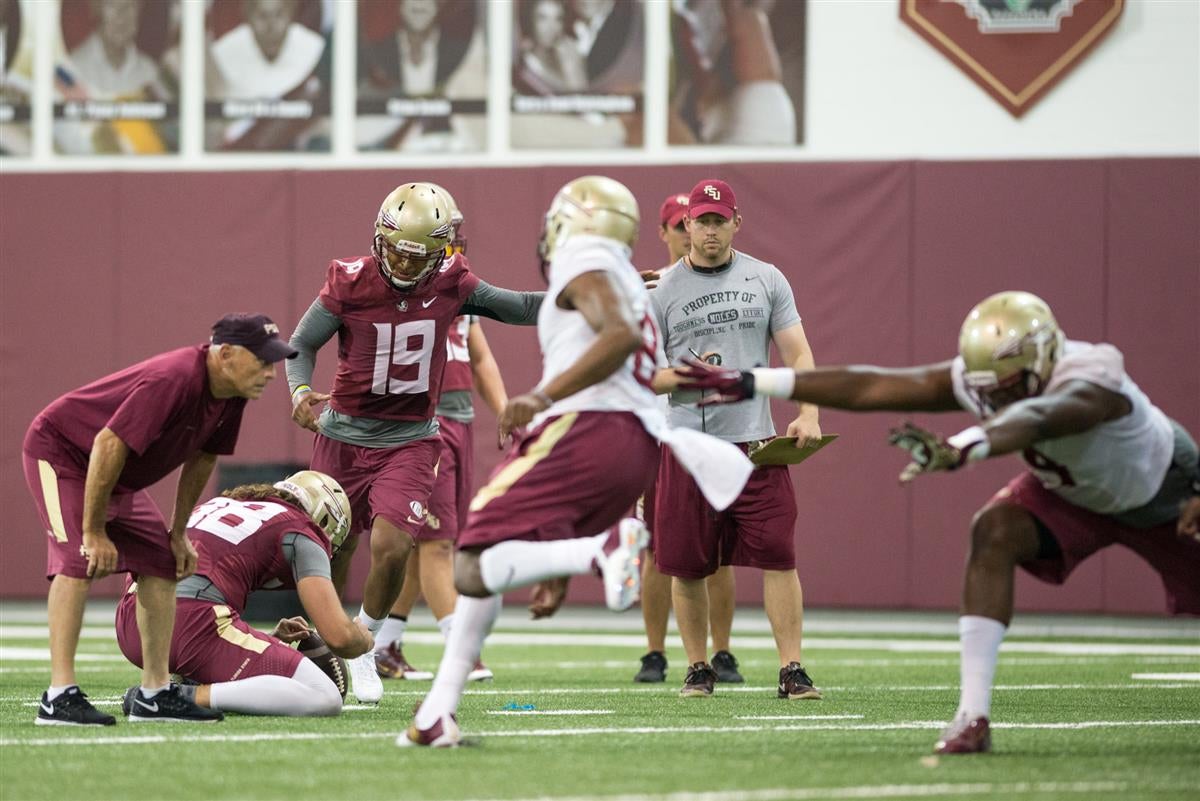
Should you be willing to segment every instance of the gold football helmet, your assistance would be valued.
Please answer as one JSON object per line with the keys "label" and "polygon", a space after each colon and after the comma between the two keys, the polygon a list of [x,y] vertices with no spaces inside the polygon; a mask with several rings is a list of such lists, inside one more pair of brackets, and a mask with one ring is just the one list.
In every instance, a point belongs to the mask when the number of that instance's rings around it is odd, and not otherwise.
{"label": "gold football helmet", "polygon": [[1048,382],[1057,359],[1062,355],[1065,338],[1048,305],[1036,295],[1019,291],[1006,291],[988,297],[971,310],[960,329],[959,352],[965,363],[964,381],[967,389],[983,407],[994,411],[1019,400],[1040,394]]}
{"label": "gold football helmet", "polygon": [[450,202],[445,192],[425,183],[409,183],[397,187],[383,201],[376,220],[373,252],[385,276],[395,288],[404,291],[410,290],[441,264],[453,235],[453,225]]}
{"label": "gold football helmet", "polygon": [[333,551],[337,552],[350,530],[351,518],[351,509],[347,494],[337,481],[326,474],[311,470],[302,470],[272,485],[277,488],[296,497],[304,510],[329,538]]}
{"label": "gold football helmet", "polygon": [[454,229],[452,241],[447,248],[446,255],[449,256],[455,253],[465,253],[466,247],[466,239],[462,232],[462,226],[464,222],[464,216],[452,195],[440,185],[428,183],[434,190],[441,192],[448,202],[450,209],[451,223]]}
{"label": "gold football helmet", "polygon": [[637,239],[639,224],[639,211],[637,202],[630,190],[618,181],[604,176],[585,176],[566,183],[555,196],[547,212],[538,250],[544,270],[558,249],[575,234],[590,234],[609,238],[631,247]]}

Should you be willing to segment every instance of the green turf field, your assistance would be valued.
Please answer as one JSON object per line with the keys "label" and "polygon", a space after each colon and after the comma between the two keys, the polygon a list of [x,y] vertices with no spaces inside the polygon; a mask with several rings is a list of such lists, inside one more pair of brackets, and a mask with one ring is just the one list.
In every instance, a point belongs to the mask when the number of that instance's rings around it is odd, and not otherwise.
{"label": "green turf field", "polygon": [[[429,683],[389,682],[379,708],[349,705],[340,718],[313,720],[229,716],[224,723],[204,726],[119,724],[102,730],[34,726],[35,703],[48,680],[45,625],[36,612],[0,606],[0,795],[4,799],[358,799],[547,799],[677,801],[908,798],[1200,799],[1200,624],[1146,619],[1040,618],[1014,629],[1002,653],[993,705],[993,755],[932,758],[929,749],[957,701],[957,647],[952,614],[896,616],[810,612],[805,664],[826,695],[824,701],[778,701],[773,643],[759,613],[739,611],[734,645],[748,684],[720,686],[712,699],[678,699],[684,657],[672,633],[667,685],[635,685],[630,681],[643,648],[637,611],[617,618],[571,609],[546,625],[522,622],[518,610],[507,610],[484,657],[497,680],[470,686],[458,716],[472,746],[450,751],[398,749],[393,744]],[[119,714],[119,695],[139,674],[121,660],[106,616],[90,607],[80,651],[80,683],[101,709]],[[428,626],[416,628],[405,651],[418,667],[433,669],[440,654],[437,631]]]}

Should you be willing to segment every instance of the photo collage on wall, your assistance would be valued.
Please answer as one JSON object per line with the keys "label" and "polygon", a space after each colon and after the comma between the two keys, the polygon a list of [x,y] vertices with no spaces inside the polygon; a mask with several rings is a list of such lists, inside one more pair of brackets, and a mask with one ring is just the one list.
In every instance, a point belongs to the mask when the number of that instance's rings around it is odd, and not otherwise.
{"label": "photo collage on wall", "polygon": [[[646,74],[662,69],[668,89],[666,124],[668,146],[791,146],[802,142],[806,0],[551,0],[358,0],[354,82],[333,86],[335,0],[204,0],[204,30],[185,29],[182,0],[0,0],[0,156],[27,157],[33,152],[32,105],[40,90],[33,78],[33,17],[53,14],[58,34],[52,85],[52,152],[56,155],[172,155],[180,152],[181,86],[203,84],[203,133],[203,152],[332,153],[334,132],[333,97],[337,91],[354,91],[352,127],[355,150],[362,152],[477,153],[488,151],[489,114],[507,106],[509,149],[635,149],[644,147]],[[511,76],[504,86],[488,79],[488,15],[511,14]],[[203,75],[183,80],[182,37],[202,34]],[[647,60],[647,23],[652,14],[669,18],[669,46]]]}

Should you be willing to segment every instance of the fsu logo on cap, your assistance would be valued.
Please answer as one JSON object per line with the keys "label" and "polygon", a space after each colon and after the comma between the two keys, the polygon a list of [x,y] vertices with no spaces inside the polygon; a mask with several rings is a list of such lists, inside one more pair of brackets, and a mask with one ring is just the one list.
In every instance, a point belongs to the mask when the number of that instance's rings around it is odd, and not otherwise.
{"label": "fsu logo on cap", "polygon": [[703,190],[705,194],[715,200],[719,201],[721,198],[721,194],[719,190],[712,185],[706,185]]}

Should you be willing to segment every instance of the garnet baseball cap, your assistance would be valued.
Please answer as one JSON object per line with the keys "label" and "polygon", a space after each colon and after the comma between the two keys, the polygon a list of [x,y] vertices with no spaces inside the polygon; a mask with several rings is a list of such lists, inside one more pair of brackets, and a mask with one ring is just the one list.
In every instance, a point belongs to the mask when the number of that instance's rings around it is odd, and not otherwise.
{"label": "garnet baseball cap", "polygon": [[726,219],[731,219],[737,212],[736,201],[733,191],[728,184],[723,181],[715,179],[705,179],[696,184],[689,195],[689,216],[694,220],[707,213],[715,213]]}
{"label": "garnet baseball cap", "polygon": [[660,224],[665,227],[673,229],[688,213],[689,197],[684,194],[672,194],[665,199],[660,209]]}
{"label": "garnet baseball cap", "polygon": [[280,338],[278,326],[267,316],[260,314],[233,313],[223,317],[212,326],[211,344],[229,344],[243,346],[264,362],[274,363],[286,358],[290,359],[298,355],[298,351]]}

